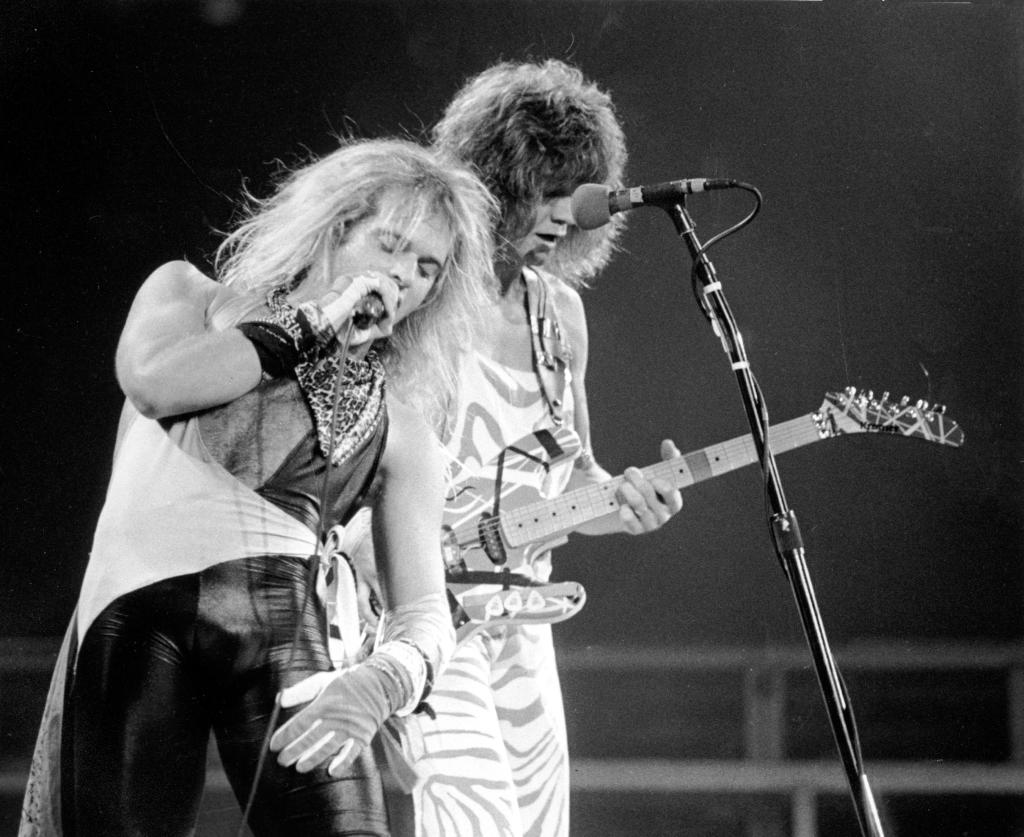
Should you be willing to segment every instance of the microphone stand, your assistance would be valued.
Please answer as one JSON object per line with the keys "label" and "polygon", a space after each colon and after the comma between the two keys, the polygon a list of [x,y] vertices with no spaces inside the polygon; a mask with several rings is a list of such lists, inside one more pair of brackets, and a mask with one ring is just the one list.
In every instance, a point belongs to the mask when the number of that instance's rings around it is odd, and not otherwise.
{"label": "microphone stand", "polygon": [[693,221],[685,206],[685,198],[681,196],[677,205],[662,207],[669,213],[680,237],[685,241],[694,264],[694,271],[702,286],[702,307],[731,362],[735,374],[765,478],[765,489],[771,512],[769,522],[774,546],[781,565],[792,587],[836,742],[839,750],[863,837],[885,837],[863,763],[852,708],[843,680],[830,650],[805,559],[804,548],[795,513],[787,505],[775,461],[767,440],[768,424],[764,416],[760,390],[751,371],[741,336],[704,245],[697,238]]}

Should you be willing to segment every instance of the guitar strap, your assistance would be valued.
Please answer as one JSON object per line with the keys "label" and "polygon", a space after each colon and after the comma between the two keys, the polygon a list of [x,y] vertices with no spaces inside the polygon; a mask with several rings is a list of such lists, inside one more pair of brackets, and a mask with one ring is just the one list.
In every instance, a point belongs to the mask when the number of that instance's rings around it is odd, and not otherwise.
{"label": "guitar strap", "polygon": [[540,274],[529,268],[523,267],[523,276],[526,288],[525,305],[531,335],[532,357],[534,369],[546,407],[555,426],[561,426],[564,422],[564,398],[566,382],[566,370],[571,357],[571,350],[563,339],[556,313],[550,301],[550,294],[545,281]]}

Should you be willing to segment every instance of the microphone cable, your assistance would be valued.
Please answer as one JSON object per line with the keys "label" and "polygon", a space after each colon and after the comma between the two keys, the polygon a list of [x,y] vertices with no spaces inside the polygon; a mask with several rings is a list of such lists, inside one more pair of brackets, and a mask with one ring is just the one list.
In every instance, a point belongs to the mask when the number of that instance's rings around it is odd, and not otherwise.
{"label": "microphone cable", "polygon": [[[303,618],[315,586],[326,538],[327,499],[329,479],[333,465],[341,391],[346,372],[346,364],[352,336],[355,326],[354,317],[350,317],[343,335],[339,340],[339,367],[335,380],[329,438],[325,468],[319,495],[320,510],[316,538],[316,552],[311,556],[304,590],[284,671],[290,670],[295,660],[297,647],[303,624]],[[237,833],[237,837],[247,837],[247,825],[254,806],[259,783],[270,751],[270,741],[276,728],[281,710],[279,691],[270,715],[247,799]]]}

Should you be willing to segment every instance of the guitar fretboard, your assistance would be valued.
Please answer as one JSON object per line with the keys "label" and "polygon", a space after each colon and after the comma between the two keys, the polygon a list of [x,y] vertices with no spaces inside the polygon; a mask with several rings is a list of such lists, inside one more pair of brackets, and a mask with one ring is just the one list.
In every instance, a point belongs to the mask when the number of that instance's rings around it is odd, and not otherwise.
{"label": "guitar fretboard", "polygon": [[[552,499],[530,503],[501,513],[502,529],[509,545],[516,547],[565,534],[583,524],[615,511],[619,505],[614,496],[625,478],[618,476],[608,481],[579,488]],[[663,479],[680,489],[757,462],[757,451],[752,436],[748,434],[676,458],[656,463],[640,470],[647,479]],[[775,455],[819,440],[828,434],[820,432],[813,413],[772,426],[768,435],[770,447]]]}

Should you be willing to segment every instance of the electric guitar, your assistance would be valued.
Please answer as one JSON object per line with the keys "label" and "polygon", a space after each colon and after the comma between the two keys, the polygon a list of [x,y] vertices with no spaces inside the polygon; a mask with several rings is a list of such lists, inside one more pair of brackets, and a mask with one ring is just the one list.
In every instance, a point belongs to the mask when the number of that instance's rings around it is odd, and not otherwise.
{"label": "electric guitar", "polygon": [[[539,583],[510,570],[566,541],[568,534],[580,526],[617,510],[616,491],[623,477],[581,487],[550,499],[540,499],[543,480],[553,467],[576,457],[580,443],[572,429],[534,432],[502,450],[481,473],[454,486],[447,500],[441,536],[449,590],[459,642],[484,628],[502,624],[552,623],[566,620],[581,609],[587,595],[577,582]],[[853,388],[827,394],[818,411],[770,427],[768,437],[771,450],[776,455],[818,441],[854,433],[889,433],[957,447],[963,444],[964,433],[941,407],[907,399],[891,402],[887,393],[877,400],[871,392],[862,393]],[[640,469],[647,479],[661,478],[681,489],[757,462],[757,448],[749,434]]]}

